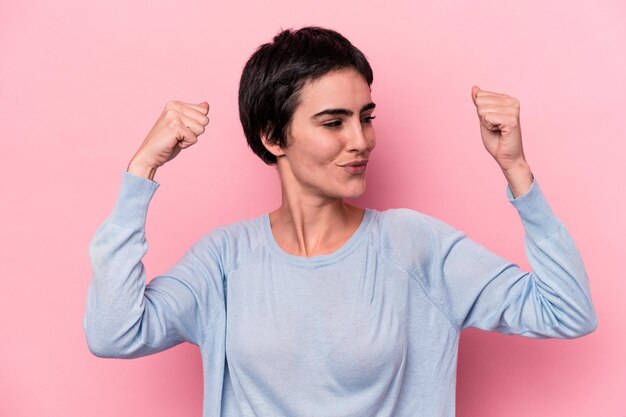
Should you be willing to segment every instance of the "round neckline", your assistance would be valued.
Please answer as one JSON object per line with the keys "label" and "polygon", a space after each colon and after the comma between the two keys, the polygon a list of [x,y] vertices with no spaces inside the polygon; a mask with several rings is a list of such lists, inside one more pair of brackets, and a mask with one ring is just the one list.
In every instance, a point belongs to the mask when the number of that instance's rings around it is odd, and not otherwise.
{"label": "round neckline", "polygon": [[267,242],[267,246],[274,255],[281,259],[294,264],[304,266],[315,266],[317,267],[329,264],[339,260],[351,252],[357,245],[368,228],[372,215],[372,210],[365,208],[363,219],[356,230],[340,248],[333,252],[328,254],[317,255],[312,257],[308,257],[290,254],[284,251],[277,243],[273,235],[270,222],[269,213],[263,214],[263,227]]}

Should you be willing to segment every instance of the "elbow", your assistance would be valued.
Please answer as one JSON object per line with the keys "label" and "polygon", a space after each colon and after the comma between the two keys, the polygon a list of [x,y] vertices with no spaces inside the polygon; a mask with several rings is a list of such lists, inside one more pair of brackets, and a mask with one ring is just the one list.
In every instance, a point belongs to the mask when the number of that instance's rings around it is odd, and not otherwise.
{"label": "elbow", "polygon": [[114,350],[110,343],[95,330],[85,326],[84,330],[86,338],[87,345],[89,350],[94,356],[102,358],[110,358],[115,357]]}
{"label": "elbow", "polygon": [[95,343],[88,339],[87,344],[90,352],[95,356],[101,358],[114,358],[118,357],[113,351],[110,347],[105,344],[101,344],[97,342]]}
{"label": "elbow", "polygon": [[579,331],[576,337],[581,337],[589,334],[593,332],[597,329],[598,325],[598,321],[596,312],[594,307],[590,299],[587,299],[586,308],[581,309]]}
{"label": "elbow", "polygon": [[598,322],[597,317],[594,311],[591,311],[586,321],[579,326],[578,333],[573,337],[580,337],[585,336],[595,331],[598,326]]}
{"label": "elbow", "polygon": [[115,349],[105,340],[101,337],[97,336],[90,332],[85,332],[87,344],[89,350],[94,356],[102,358],[113,358],[118,357],[115,353]]}
{"label": "elbow", "polygon": [[584,314],[580,314],[578,319],[575,321],[575,325],[568,326],[568,330],[563,333],[563,337],[571,339],[582,337],[592,333],[597,329],[598,325],[598,319],[592,306]]}
{"label": "elbow", "polygon": [[114,338],[104,330],[102,326],[95,323],[91,323],[86,316],[83,324],[84,334],[85,334],[87,345],[89,350],[94,356],[102,358],[121,358],[119,347],[116,344]]}
{"label": "elbow", "polygon": [[129,329],[114,322],[102,322],[97,320],[91,321],[86,317],[83,322],[83,326],[87,344],[90,352],[96,357],[105,358],[130,359],[149,354],[155,350],[145,343],[142,338],[138,336],[133,326]]}

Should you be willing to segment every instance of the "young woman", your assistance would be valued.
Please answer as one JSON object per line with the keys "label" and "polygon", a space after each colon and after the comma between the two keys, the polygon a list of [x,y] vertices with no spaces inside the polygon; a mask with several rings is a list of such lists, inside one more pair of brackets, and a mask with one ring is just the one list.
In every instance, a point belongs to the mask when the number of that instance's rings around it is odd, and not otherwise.
{"label": "young woman", "polygon": [[533,337],[577,337],[593,331],[597,324],[583,264],[567,231],[551,211],[525,159],[522,147],[517,99],[472,87],[472,96],[479,117],[483,142],[507,178],[509,200],[518,211],[526,233],[527,254],[534,272],[525,272],[438,220],[405,208],[380,212],[347,204],[344,200],[365,192],[365,172],[376,143],[373,124],[375,106],[369,90],[374,76],[365,56],[339,33],[325,29],[312,27],[283,31],[253,54],[243,71],[239,92],[240,116],[249,145],[267,164],[276,164],[282,187],[282,202],[274,212],[218,229],[199,241],[169,272],[147,284],[141,260],[146,251],[144,226],[149,203],[158,185],[152,181],[157,169],[196,142],[208,123],[208,104],[169,103],[129,164],[114,211],[98,231],[90,247],[94,271],[84,325],[91,352],[102,357],[134,357],[155,353],[185,341],[198,345],[202,353],[205,385],[204,416],[354,416],[454,416],[457,350],[460,331],[468,326]]}

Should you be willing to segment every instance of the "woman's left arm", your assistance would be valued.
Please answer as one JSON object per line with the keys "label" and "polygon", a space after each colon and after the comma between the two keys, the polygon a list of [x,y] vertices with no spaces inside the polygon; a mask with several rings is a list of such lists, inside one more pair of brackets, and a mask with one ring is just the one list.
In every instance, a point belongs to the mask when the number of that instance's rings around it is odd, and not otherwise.
{"label": "woman's left arm", "polygon": [[421,275],[430,281],[424,286],[429,289],[432,299],[439,302],[442,311],[447,313],[451,321],[461,328],[472,327],[531,337],[548,337],[569,338],[580,337],[593,331],[598,324],[591,298],[588,278],[583,262],[573,240],[560,220],[554,215],[537,182],[533,182],[528,192],[515,199],[510,189],[506,191],[512,205],[517,209],[525,232],[525,250],[532,271],[525,271],[470,239],[464,233],[444,224],[437,224],[431,228],[431,247],[435,254],[434,261],[429,264],[430,270]]}
{"label": "woman's left arm", "polygon": [[442,233],[436,241],[440,242],[442,255],[438,269],[442,274],[441,293],[446,294],[456,319],[462,322],[462,327],[473,327],[535,337],[577,337],[593,331],[598,324],[591,298],[587,276],[581,257],[568,232],[551,210],[532,174],[523,152],[519,119],[519,103],[517,99],[501,94],[483,91],[475,86],[472,90],[472,97],[478,113],[483,144],[499,165],[509,184],[509,199],[518,211],[525,230],[527,255],[533,271],[526,272],[500,258],[460,233]]}

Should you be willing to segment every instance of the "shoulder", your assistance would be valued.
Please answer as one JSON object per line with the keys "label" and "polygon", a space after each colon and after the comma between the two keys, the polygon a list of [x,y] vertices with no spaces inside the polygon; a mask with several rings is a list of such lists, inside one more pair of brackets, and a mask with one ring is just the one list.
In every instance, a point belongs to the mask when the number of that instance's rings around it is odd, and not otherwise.
{"label": "shoulder", "polygon": [[446,246],[445,242],[462,234],[458,230],[441,220],[418,211],[405,208],[390,209],[380,212],[376,212],[377,235],[381,252],[384,256],[406,268],[414,270],[421,265],[427,264],[442,248]]}
{"label": "shoulder", "polygon": [[242,260],[255,251],[260,246],[264,244],[265,236],[264,222],[266,221],[266,214],[253,219],[248,219],[220,226],[203,236],[192,249],[219,261],[225,271],[233,268]]}
{"label": "shoulder", "polygon": [[397,238],[415,236],[416,234],[432,236],[445,235],[456,232],[453,227],[441,220],[431,216],[415,210],[406,208],[396,208],[378,212],[377,220],[379,224],[381,235],[390,238]]}

